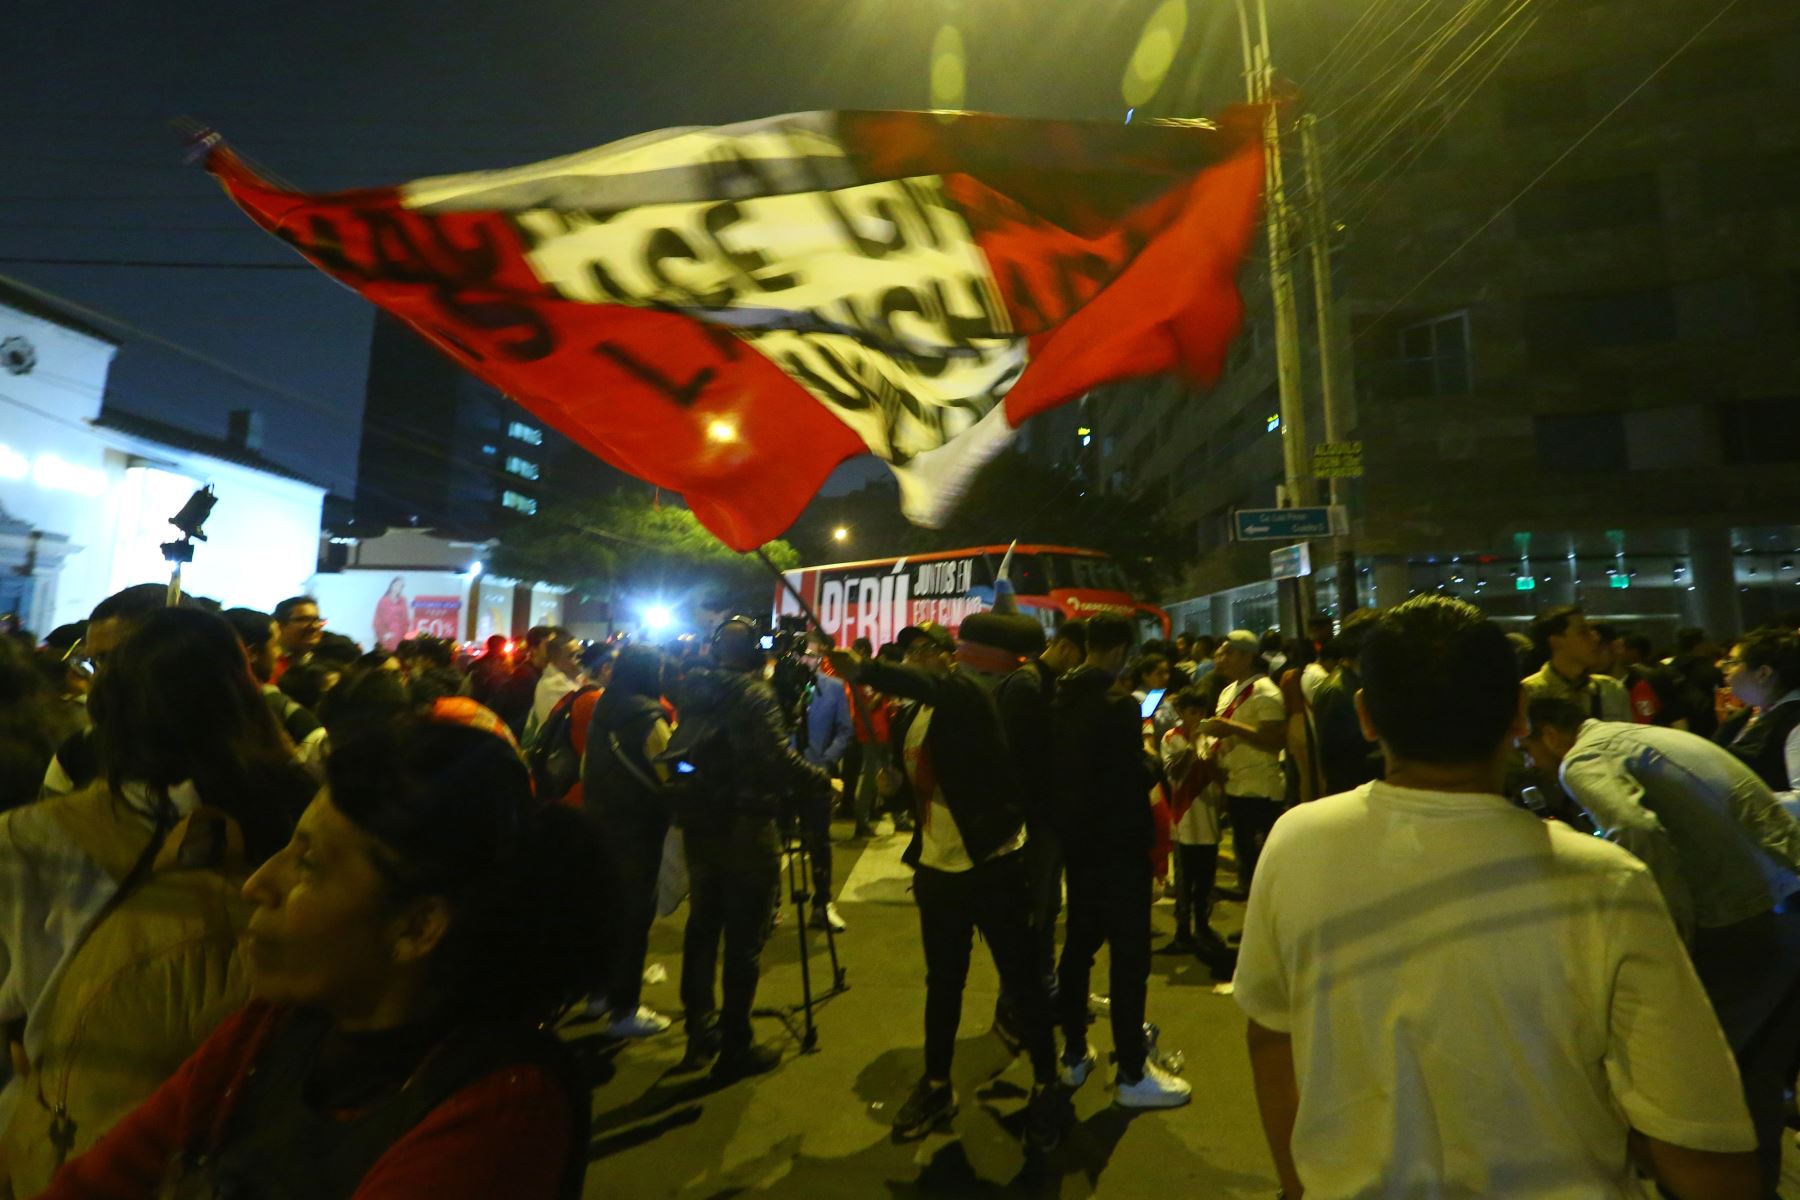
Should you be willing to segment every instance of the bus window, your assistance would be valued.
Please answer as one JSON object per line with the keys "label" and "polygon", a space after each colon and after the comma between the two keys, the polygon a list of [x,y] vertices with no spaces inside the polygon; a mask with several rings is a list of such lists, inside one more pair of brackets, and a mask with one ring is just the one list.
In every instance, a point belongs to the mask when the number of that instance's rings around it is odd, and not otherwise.
{"label": "bus window", "polygon": [[1009,571],[1015,593],[1022,595],[1046,595],[1050,589],[1046,571],[1037,554],[1015,553]]}

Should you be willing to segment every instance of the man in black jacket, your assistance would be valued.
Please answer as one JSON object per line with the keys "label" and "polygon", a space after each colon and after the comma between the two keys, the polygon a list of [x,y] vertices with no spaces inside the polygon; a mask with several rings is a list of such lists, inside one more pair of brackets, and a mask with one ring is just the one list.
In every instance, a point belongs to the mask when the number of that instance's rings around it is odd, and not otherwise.
{"label": "man in black jacket", "polygon": [[[783,801],[804,802],[839,785],[792,748],[776,696],[761,676],[765,662],[757,629],[746,617],[732,617],[713,636],[711,668],[688,672],[677,697],[682,720],[665,756],[690,767],[695,783],[686,799],[676,799],[677,818],[683,827],[689,874],[690,908],[684,939],[681,988],[688,1039],[687,1068],[696,1068],[717,1053],[714,1078],[732,1079],[769,1070],[779,1062],[779,1050],[753,1044],[750,1016],[760,971],[759,954],[768,934],[779,880],[781,846],[776,823]],[[713,983],[723,933],[722,1004],[715,1009]]]}
{"label": "man in black jacket", "polygon": [[914,886],[926,962],[925,1074],[895,1117],[896,1137],[918,1137],[948,1123],[957,1108],[950,1072],[974,932],[978,928],[991,951],[1003,988],[1017,1008],[1018,1031],[1031,1056],[1036,1081],[1027,1110],[1027,1139],[1043,1150],[1059,1142],[1067,1111],[1066,1098],[1056,1089],[1057,1067],[1047,994],[1033,965],[1024,799],[1019,770],[1009,749],[992,693],[1024,660],[1017,648],[1031,618],[983,612],[964,621],[954,664],[930,636],[902,631],[909,661],[897,667],[844,649],[831,651],[831,665],[843,678],[919,704],[896,722],[893,734],[906,780],[916,801],[919,823],[904,858],[915,868]]}
{"label": "man in black jacket", "polygon": [[1151,853],[1155,832],[1149,797],[1157,772],[1146,751],[1139,706],[1117,679],[1132,641],[1132,627],[1125,618],[1103,613],[1087,620],[1087,659],[1060,679],[1053,708],[1061,831],[1067,867],[1068,925],[1060,967],[1057,1004],[1065,1039],[1061,1081],[1073,1089],[1085,1082],[1097,1060],[1087,1041],[1089,980],[1095,955],[1103,943],[1109,947],[1112,1027],[1117,1068],[1117,1104],[1137,1108],[1175,1107],[1188,1102],[1190,1085],[1148,1061],[1144,1024],[1150,959],[1152,888]]}

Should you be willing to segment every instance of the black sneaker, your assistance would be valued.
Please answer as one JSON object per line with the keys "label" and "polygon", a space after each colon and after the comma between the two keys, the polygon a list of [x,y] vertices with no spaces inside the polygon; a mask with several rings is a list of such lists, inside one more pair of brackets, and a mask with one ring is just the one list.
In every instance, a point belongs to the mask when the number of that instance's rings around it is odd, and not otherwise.
{"label": "black sneaker", "polygon": [[1197,948],[1197,943],[1191,934],[1184,932],[1177,932],[1169,942],[1152,952],[1159,955],[1168,954],[1192,954]]}
{"label": "black sneaker", "polygon": [[1026,1113],[1025,1140],[1028,1148],[1038,1152],[1050,1152],[1059,1146],[1073,1117],[1073,1108],[1066,1090],[1056,1084],[1035,1088],[1028,1102]]}
{"label": "black sneaker", "polygon": [[901,1141],[919,1139],[938,1127],[947,1128],[959,1109],[953,1087],[949,1083],[935,1084],[922,1078],[896,1115],[893,1128],[895,1138]]}
{"label": "black sneaker", "polygon": [[774,1069],[781,1062],[781,1055],[778,1049],[753,1044],[740,1049],[722,1053],[713,1066],[711,1076],[714,1080],[726,1082],[762,1074]]}

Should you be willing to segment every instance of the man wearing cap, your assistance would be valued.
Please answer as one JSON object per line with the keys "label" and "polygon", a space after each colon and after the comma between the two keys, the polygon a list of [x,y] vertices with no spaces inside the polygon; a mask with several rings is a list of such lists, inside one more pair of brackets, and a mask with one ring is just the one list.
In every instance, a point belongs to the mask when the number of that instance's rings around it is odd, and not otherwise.
{"label": "man wearing cap", "polygon": [[1017,1009],[1018,1031],[1031,1056],[1036,1081],[1027,1110],[1027,1138],[1032,1146],[1045,1150],[1059,1142],[1068,1106],[1055,1087],[1057,1066],[1046,991],[1033,965],[1023,788],[993,696],[1004,679],[1024,662],[1023,638],[1042,632],[1029,617],[980,612],[964,620],[953,658],[940,627],[909,627],[900,633],[906,661],[899,667],[846,650],[831,650],[831,665],[842,677],[918,703],[916,710],[896,717],[892,733],[918,813],[918,827],[903,859],[915,868],[914,886],[926,963],[925,1073],[895,1118],[896,1137],[916,1138],[948,1123],[957,1108],[950,1072],[974,932],[979,929],[992,954],[1003,988]]}

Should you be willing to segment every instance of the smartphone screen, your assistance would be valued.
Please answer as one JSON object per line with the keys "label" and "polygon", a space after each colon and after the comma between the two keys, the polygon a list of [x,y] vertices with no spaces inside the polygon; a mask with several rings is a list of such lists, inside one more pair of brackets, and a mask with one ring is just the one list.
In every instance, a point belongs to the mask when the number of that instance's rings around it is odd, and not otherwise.
{"label": "smartphone screen", "polygon": [[1141,715],[1143,719],[1148,720],[1152,718],[1162,702],[1166,689],[1156,689],[1147,693],[1141,707]]}
{"label": "smartphone screen", "polygon": [[690,763],[684,760],[679,760],[674,764],[677,774],[690,774],[695,771],[695,767]]}

